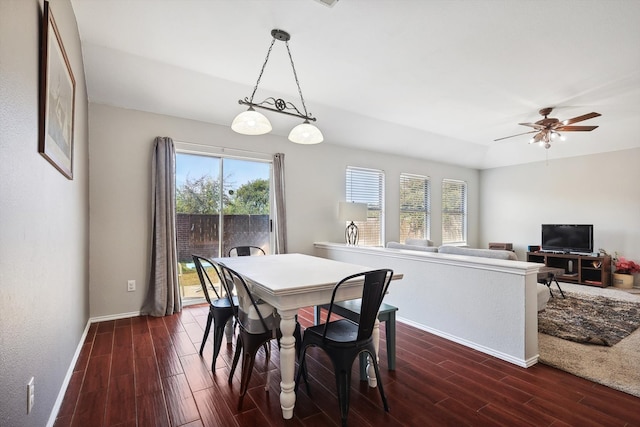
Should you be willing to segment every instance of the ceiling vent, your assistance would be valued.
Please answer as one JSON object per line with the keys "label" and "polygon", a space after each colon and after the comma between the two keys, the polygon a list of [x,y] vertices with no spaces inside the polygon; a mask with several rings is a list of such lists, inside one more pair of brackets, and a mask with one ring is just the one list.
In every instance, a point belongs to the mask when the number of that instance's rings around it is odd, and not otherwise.
{"label": "ceiling vent", "polygon": [[314,0],[324,5],[329,7],[333,7],[339,0]]}

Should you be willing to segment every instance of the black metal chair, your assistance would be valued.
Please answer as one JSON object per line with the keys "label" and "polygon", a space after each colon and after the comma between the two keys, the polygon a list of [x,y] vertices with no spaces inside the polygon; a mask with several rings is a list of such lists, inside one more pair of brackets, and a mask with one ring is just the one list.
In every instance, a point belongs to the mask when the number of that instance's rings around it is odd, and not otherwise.
{"label": "black metal chair", "polygon": [[[330,358],[334,367],[341,417],[343,426],[347,425],[349,406],[351,375],[352,366],[355,359],[363,352],[368,353],[370,362],[374,368],[380,395],[386,412],[390,411],[388,405],[380,376],[372,334],[379,310],[393,274],[391,269],[379,269],[349,276],[338,282],[334,288],[325,323],[307,328],[304,334],[299,360],[300,367],[296,380],[296,391],[302,373],[306,371],[306,349],[310,346],[317,346],[324,350]],[[348,319],[330,320],[334,308],[336,292],[345,282],[358,279],[364,281],[360,314],[358,323]]]}
{"label": "black metal chair", "polygon": [[[237,409],[241,409],[243,400],[246,393],[253,369],[257,352],[264,345],[267,356],[267,366],[270,362],[269,342],[273,339],[278,339],[282,336],[279,328],[280,318],[276,311],[273,307],[259,299],[255,298],[242,276],[222,263],[218,263],[218,271],[220,272],[222,281],[228,295],[232,295],[234,287],[237,295],[238,305],[233,307],[233,312],[236,322],[239,326],[239,332],[233,361],[229,379],[231,385],[241,352],[243,357],[240,393]],[[296,350],[298,349],[301,338],[300,326],[297,322],[294,332],[296,340]],[[269,381],[267,376],[266,390]]]}
{"label": "black metal chair", "polygon": [[265,255],[265,251],[261,248],[256,246],[237,246],[231,248],[228,252],[228,257],[237,256],[248,256],[261,255]]}
{"label": "black metal chair", "polygon": [[[233,316],[233,309],[232,305],[237,307],[238,302],[236,298],[227,298],[223,291],[225,287],[221,287],[219,294],[207,271],[207,267],[212,267],[216,272],[218,278],[220,275],[214,262],[204,257],[196,255],[192,256],[205,298],[209,305],[209,312],[200,350],[199,354],[202,356],[205,344],[210,332],[212,321],[214,324],[213,356],[211,368],[215,374],[215,363],[221,347],[226,324]],[[209,294],[210,288],[215,294],[215,298],[211,298]]]}

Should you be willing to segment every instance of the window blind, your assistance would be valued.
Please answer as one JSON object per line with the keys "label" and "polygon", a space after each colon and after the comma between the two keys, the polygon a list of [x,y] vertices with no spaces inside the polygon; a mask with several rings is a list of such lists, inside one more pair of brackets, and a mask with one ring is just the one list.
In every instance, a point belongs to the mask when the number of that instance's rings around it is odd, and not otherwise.
{"label": "window blind", "polygon": [[443,244],[465,244],[467,241],[467,183],[463,181],[448,179],[444,179],[442,183],[442,234]]}
{"label": "window blind", "polygon": [[359,231],[359,244],[365,246],[383,246],[384,236],[383,237],[384,230],[383,226],[384,222],[384,172],[380,170],[362,168],[347,166],[346,173],[346,201],[350,202],[367,203],[368,208],[367,221],[356,221]]}
{"label": "window blind", "polygon": [[430,198],[430,178],[424,176],[402,173],[400,176],[400,241],[404,243],[407,238],[411,238],[430,239],[431,205]]}

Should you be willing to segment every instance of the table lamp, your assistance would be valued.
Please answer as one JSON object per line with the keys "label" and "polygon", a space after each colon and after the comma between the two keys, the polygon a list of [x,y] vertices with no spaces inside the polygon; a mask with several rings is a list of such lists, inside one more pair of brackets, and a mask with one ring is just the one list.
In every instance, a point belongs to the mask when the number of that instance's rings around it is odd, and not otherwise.
{"label": "table lamp", "polygon": [[367,215],[368,207],[367,203],[343,202],[339,202],[339,206],[338,215],[340,220],[345,222],[350,221],[350,223],[345,230],[345,239],[347,244],[352,245],[357,245],[359,239],[358,228],[353,221],[363,221],[367,219]]}

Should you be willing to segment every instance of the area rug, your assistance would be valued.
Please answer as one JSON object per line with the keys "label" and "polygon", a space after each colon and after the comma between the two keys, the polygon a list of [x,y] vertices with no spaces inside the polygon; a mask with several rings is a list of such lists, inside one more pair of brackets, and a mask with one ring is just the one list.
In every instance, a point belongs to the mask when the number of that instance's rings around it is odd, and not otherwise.
{"label": "area rug", "polygon": [[613,346],[629,335],[640,326],[640,303],[609,298],[602,296],[589,295],[565,292],[566,298],[558,296],[550,299],[547,304],[546,309],[538,313],[538,332],[575,342],[606,346]]}
{"label": "area rug", "polygon": [[[562,370],[603,385],[640,397],[640,327],[612,347],[601,345],[584,344],[563,339],[542,333],[538,333],[539,362]],[[561,283],[562,289],[567,292],[581,296],[602,296],[618,300],[640,303],[640,295],[613,288],[602,288],[566,283]]]}

